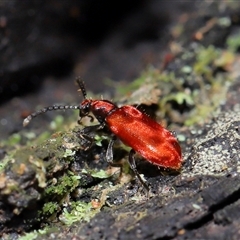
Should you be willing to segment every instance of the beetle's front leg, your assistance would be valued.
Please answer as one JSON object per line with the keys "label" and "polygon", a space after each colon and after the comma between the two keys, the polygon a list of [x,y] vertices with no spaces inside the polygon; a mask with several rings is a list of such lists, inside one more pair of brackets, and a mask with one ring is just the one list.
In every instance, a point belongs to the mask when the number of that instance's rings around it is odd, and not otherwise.
{"label": "beetle's front leg", "polygon": [[101,124],[97,124],[99,125],[89,126],[88,126],[84,128],[79,132],[79,136],[80,138],[85,140],[87,141],[86,146],[84,149],[87,150],[92,146],[95,140],[94,137],[90,136],[90,134],[99,130],[105,127]]}
{"label": "beetle's front leg", "polygon": [[95,132],[104,128],[104,124],[98,124],[96,125],[84,127],[81,131],[82,134],[86,134],[86,135],[92,132]]}
{"label": "beetle's front leg", "polygon": [[[82,116],[81,117],[81,113],[79,113],[79,118],[77,122],[80,126],[82,124],[81,121],[83,117],[85,117],[85,116]],[[93,122],[94,121],[94,117],[90,115],[86,115],[86,118],[87,117],[90,118],[90,122]]]}
{"label": "beetle's front leg", "polygon": [[81,145],[83,146],[84,150],[85,151],[86,151],[90,148],[92,147],[94,140],[93,138],[85,134],[80,134],[79,137],[88,143],[82,143]]}
{"label": "beetle's front leg", "polygon": [[130,166],[132,170],[139,180],[140,182],[147,191],[147,195],[149,192],[149,188],[145,182],[143,180],[137,170],[134,156],[136,152],[134,151],[136,150],[131,149],[131,152],[130,150],[128,161]]}

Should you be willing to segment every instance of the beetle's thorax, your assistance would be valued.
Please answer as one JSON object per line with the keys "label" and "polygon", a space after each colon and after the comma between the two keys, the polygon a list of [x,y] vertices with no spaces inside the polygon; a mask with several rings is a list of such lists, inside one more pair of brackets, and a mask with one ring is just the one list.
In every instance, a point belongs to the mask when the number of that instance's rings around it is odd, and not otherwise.
{"label": "beetle's thorax", "polygon": [[113,111],[119,108],[111,102],[107,100],[93,100],[91,104],[91,110],[94,115],[98,120],[100,123],[104,122],[107,116]]}
{"label": "beetle's thorax", "polygon": [[95,117],[97,118],[100,123],[103,123],[108,115],[112,113],[115,110],[119,108],[114,104],[111,102],[107,100],[95,100],[85,99],[81,104],[82,110],[88,112],[92,112]]}

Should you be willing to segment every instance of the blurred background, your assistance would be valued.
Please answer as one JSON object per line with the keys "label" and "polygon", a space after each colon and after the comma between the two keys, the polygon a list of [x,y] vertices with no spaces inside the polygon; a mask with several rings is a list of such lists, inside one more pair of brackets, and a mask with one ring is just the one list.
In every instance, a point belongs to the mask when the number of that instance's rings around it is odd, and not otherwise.
{"label": "blurred background", "polygon": [[3,139],[12,133],[19,131],[22,127],[22,119],[37,108],[55,104],[79,104],[81,98],[73,79],[80,75],[85,82],[89,91],[106,94],[114,97],[114,89],[105,83],[107,79],[120,82],[129,82],[136,78],[147,66],[152,65],[158,68],[162,65],[163,57],[168,50],[171,39],[170,29],[174,23],[188,14],[194,14],[201,6],[201,1],[132,0],[117,0],[113,1],[107,0],[74,0],[68,1],[50,0],[46,1],[42,0],[23,1],[13,0],[0,2],[0,138]]}

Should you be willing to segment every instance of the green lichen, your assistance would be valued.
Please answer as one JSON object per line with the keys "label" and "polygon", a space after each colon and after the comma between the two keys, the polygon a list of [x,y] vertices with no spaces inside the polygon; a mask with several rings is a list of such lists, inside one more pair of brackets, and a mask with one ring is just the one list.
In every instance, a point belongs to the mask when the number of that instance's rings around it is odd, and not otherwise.
{"label": "green lichen", "polygon": [[231,19],[228,15],[227,17],[224,17],[218,18],[218,22],[219,26],[226,28],[231,26]]}
{"label": "green lichen", "polygon": [[20,240],[32,240],[36,239],[40,236],[42,236],[46,234],[49,229],[47,227],[41,230],[35,230],[29,233],[24,234],[24,236],[21,236],[17,239]]}
{"label": "green lichen", "polygon": [[239,32],[236,34],[232,35],[228,37],[226,42],[227,46],[230,51],[235,52],[240,48],[240,32]]}
{"label": "green lichen", "polygon": [[95,142],[94,142],[97,146],[102,147],[102,141],[108,139],[109,139],[109,137],[104,135],[98,135],[96,134],[94,138]]}
{"label": "green lichen", "polygon": [[11,146],[15,146],[16,144],[20,144],[20,142],[22,138],[20,134],[16,133],[15,133],[10,136],[9,137],[6,141],[3,141],[3,144],[6,145]]}
{"label": "green lichen", "polygon": [[58,115],[53,119],[55,120],[51,121],[50,125],[50,129],[56,131],[62,130],[61,129],[64,123],[64,117],[62,115]]}
{"label": "green lichen", "polygon": [[193,66],[194,74],[195,72],[196,76],[200,76],[204,75],[205,77],[208,81],[212,81],[213,79],[213,65],[215,60],[220,57],[220,51],[213,46],[211,45],[206,48],[201,46],[200,45],[196,52],[196,61]]}
{"label": "green lichen", "polygon": [[71,205],[71,210],[67,210],[67,208],[65,208],[64,207],[63,212],[59,218],[61,222],[62,222],[67,225],[71,225],[75,222],[80,221],[84,221],[89,222],[92,217],[101,210],[99,209],[93,209],[91,203],[87,203],[78,201],[76,202],[72,202]]}
{"label": "green lichen", "polygon": [[110,174],[105,171],[101,169],[102,170],[87,169],[84,168],[82,171],[83,174],[87,174],[91,175],[91,176],[96,178],[105,179],[110,177]]}
{"label": "green lichen", "polygon": [[26,145],[31,146],[32,146],[33,142],[34,139],[34,144],[36,144],[36,145],[41,143],[50,138],[51,135],[49,131],[45,131],[38,135],[35,132],[31,131],[24,131],[22,134],[22,135],[26,140],[27,141]]}
{"label": "green lichen", "polygon": [[[185,60],[188,64],[183,66],[180,71],[175,73],[172,82],[177,82],[183,84],[186,82],[191,85],[195,85],[195,88],[190,91],[190,89],[184,89],[180,87],[177,88],[179,92],[166,94],[160,101],[160,107],[163,119],[171,110],[169,102],[176,102],[180,107],[184,104],[191,108],[191,111],[185,116],[184,125],[192,125],[201,122],[210,116],[211,113],[218,107],[221,102],[221,99],[225,99],[225,97],[228,86],[227,82],[231,81],[230,77],[225,76],[223,73],[216,75],[217,68],[227,69],[228,65],[232,63],[234,59],[234,55],[232,53],[218,49],[213,46],[204,47],[200,45],[197,46],[192,53],[184,52],[182,56],[178,56],[180,60],[181,58],[184,64]],[[176,83],[173,87],[177,87]],[[184,77],[180,74],[186,75]]]}
{"label": "green lichen", "polygon": [[164,109],[164,105],[165,106],[167,102],[174,101],[180,105],[182,105],[184,103],[188,104],[189,106],[193,106],[194,104],[194,99],[192,95],[189,93],[179,92],[175,94],[170,94],[163,98],[161,102],[162,107],[160,108]]}
{"label": "green lichen", "polygon": [[46,197],[50,197],[50,195],[52,199],[55,199],[59,197],[61,198],[73,191],[79,184],[79,182],[80,176],[77,176],[73,173],[69,171],[67,171],[64,175],[60,177],[55,185],[52,184],[46,187],[44,192]]}
{"label": "green lichen", "polygon": [[50,201],[51,202],[44,203],[43,207],[42,208],[42,213],[44,216],[48,216],[52,215],[57,212],[57,211],[59,208],[59,203]]}
{"label": "green lichen", "polygon": [[0,164],[0,174],[2,172],[7,165],[12,159],[12,155],[8,153],[1,161]]}
{"label": "green lichen", "polygon": [[63,157],[63,158],[67,158],[71,157],[75,155],[76,151],[74,151],[70,149],[66,149],[64,154]]}
{"label": "green lichen", "polygon": [[117,81],[113,81],[109,79],[105,80],[105,84],[114,87],[117,91],[117,95],[122,96],[126,95],[128,93],[137,89],[143,84],[145,80],[144,73],[140,76],[140,77],[130,83],[126,84],[120,83],[115,82]]}
{"label": "green lichen", "polygon": [[[152,66],[142,73],[140,77],[128,86],[123,88],[127,91],[141,87],[146,90],[141,92],[142,95],[153,96],[152,92],[148,92],[148,84],[156,85],[160,89],[161,93],[157,100],[151,102],[159,105],[159,109],[158,117],[161,119],[176,117],[171,120],[184,123],[182,124],[189,126],[201,122],[210,116],[210,115],[219,105],[221,101],[225,97],[228,86],[227,82],[231,81],[230,77],[222,72],[220,74],[216,74],[217,69],[221,68],[227,70],[229,66],[234,60],[235,56],[229,51],[224,51],[212,46],[204,47],[197,43],[193,50],[184,50],[178,57],[178,62],[179,68],[174,72],[166,70],[162,72]],[[189,109],[187,114],[182,115],[176,111],[178,111],[176,106],[181,109],[188,107]],[[132,105],[132,96],[135,94],[133,92],[127,99]],[[188,86],[194,86],[194,89],[186,88]],[[135,103],[139,103],[136,98]],[[142,101],[140,103],[146,103]],[[175,110],[173,107],[175,104]]]}
{"label": "green lichen", "polygon": [[70,193],[76,189],[76,188],[79,184],[80,176],[77,176],[72,173],[73,172],[67,171],[64,175],[54,180],[54,178],[51,184],[49,181],[49,186],[45,187],[43,195],[45,200],[49,199],[49,201],[45,202],[42,208],[39,212],[39,216],[42,218],[43,216],[45,219],[50,217],[51,218],[56,215],[59,211],[62,211],[62,205],[68,198]]}

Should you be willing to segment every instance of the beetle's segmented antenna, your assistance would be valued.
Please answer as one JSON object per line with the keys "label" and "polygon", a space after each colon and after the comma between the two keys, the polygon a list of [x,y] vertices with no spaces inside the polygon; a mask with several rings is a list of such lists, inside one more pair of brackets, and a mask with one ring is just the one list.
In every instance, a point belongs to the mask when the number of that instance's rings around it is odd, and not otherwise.
{"label": "beetle's segmented antenna", "polygon": [[81,91],[84,98],[85,100],[87,96],[85,85],[83,81],[79,76],[78,78],[77,76],[76,81]]}
{"label": "beetle's segmented antenna", "polygon": [[24,127],[27,126],[32,119],[41,114],[45,113],[49,111],[61,110],[74,109],[74,110],[76,109],[80,109],[80,106],[63,105],[64,106],[52,106],[46,107],[29,115],[29,116],[24,119],[23,124]]}

